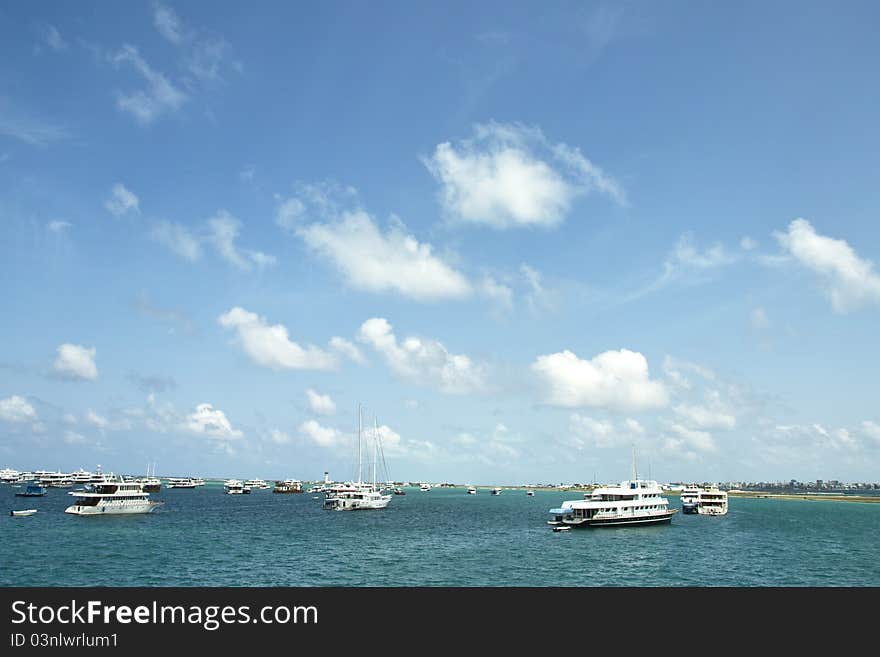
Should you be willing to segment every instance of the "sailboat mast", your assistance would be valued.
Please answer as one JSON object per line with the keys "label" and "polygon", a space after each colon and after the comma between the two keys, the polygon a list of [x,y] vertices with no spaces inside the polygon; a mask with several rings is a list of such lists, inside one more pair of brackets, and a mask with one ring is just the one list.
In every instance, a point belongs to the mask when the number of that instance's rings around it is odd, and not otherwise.
{"label": "sailboat mast", "polygon": [[377,476],[378,443],[379,438],[377,418],[374,415],[374,444],[373,467],[373,472],[372,479],[373,489],[376,490]]}
{"label": "sailboat mast", "polygon": [[636,460],[636,452],[634,444],[632,447],[632,476],[634,481],[638,479],[637,467]]}
{"label": "sailboat mast", "polygon": [[361,406],[359,403],[358,410],[358,484],[362,483],[362,448],[361,443],[362,423],[362,419]]}

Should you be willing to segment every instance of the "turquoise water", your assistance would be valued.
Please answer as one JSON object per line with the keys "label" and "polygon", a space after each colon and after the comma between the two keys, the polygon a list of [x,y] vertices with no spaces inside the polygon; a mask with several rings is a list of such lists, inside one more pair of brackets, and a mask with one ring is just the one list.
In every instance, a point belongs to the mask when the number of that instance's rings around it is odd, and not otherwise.
{"label": "turquoise water", "polygon": [[[12,486],[0,486],[0,586],[16,586],[676,586],[879,586],[880,572],[876,543],[880,533],[880,504],[794,500],[731,498],[729,515],[719,518],[677,514],[668,526],[584,529],[555,534],[546,524],[548,509],[580,494],[537,491],[533,498],[513,489],[492,497],[486,489],[471,497],[462,489],[407,490],[407,496],[395,496],[385,511],[344,513],[324,511],[312,495],[279,495],[263,490],[240,496],[223,495],[222,485],[209,485],[193,490],[165,489],[153,496],[166,502],[155,513],[143,516],[82,518],[62,513],[71,498],[62,490],[50,490],[45,498],[15,498]],[[27,518],[10,518],[9,509],[38,508],[37,515]],[[669,502],[678,508],[678,497]]]}

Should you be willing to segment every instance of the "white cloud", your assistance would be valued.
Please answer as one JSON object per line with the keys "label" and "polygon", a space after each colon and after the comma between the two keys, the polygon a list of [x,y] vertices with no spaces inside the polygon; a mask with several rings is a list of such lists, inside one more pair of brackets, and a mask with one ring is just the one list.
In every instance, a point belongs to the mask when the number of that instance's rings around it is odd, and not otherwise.
{"label": "white cloud", "polygon": [[791,222],[786,233],[774,232],[777,240],[800,264],[819,275],[831,300],[833,309],[837,312],[844,313],[870,303],[880,302],[880,276],[876,273],[872,262],[860,258],[847,242],[818,234],[807,220],[800,218]]}
{"label": "white cloud", "polygon": [[605,194],[621,204],[626,204],[625,193],[620,185],[582,155],[578,149],[562,144],[550,144],[539,130],[515,124],[488,123],[475,125],[473,138],[462,141],[457,147],[448,142],[438,144],[432,157],[423,159],[424,164],[442,186],[440,201],[450,217],[461,221],[487,225],[500,229],[534,226],[552,227],[563,221],[576,197],[595,191]]}
{"label": "white cloud", "polygon": [[718,448],[709,432],[692,429],[677,423],[671,423],[669,428],[688,446],[698,452],[716,452]]}
{"label": "white cloud", "polygon": [[4,98],[0,96],[0,135],[5,135],[19,140],[32,146],[43,147],[47,146],[52,142],[67,139],[71,135],[65,128],[36,119],[19,110]]}
{"label": "white cloud", "polygon": [[306,205],[299,199],[295,197],[284,200],[280,203],[276,212],[276,217],[275,221],[278,226],[289,231],[294,231],[305,215],[306,209]]}
{"label": "white cloud", "polygon": [[471,285],[464,276],[434,254],[431,244],[420,243],[395,222],[384,235],[365,211],[344,212],[339,220],[331,223],[315,223],[298,229],[297,233],[313,251],[329,259],[354,288],[374,292],[395,292],[420,301],[467,297],[472,291]]}
{"label": "white cloud", "polygon": [[54,26],[48,25],[45,31],[45,38],[46,42],[54,51],[59,52],[66,50],[68,48],[68,44],[63,38],[58,30]]}
{"label": "white cloud", "polygon": [[111,195],[105,202],[105,208],[115,216],[119,217],[131,211],[139,212],[139,201],[137,196],[120,183],[116,183],[111,190]]}
{"label": "white cloud", "polygon": [[486,376],[485,367],[473,361],[466,355],[452,354],[438,341],[426,338],[408,337],[399,343],[389,322],[383,318],[371,318],[364,322],[360,328],[358,339],[369,345],[383,356],[390,369],[401,378],[419,385],[433,387],[445,393],[460,394],[486,389]]}
{"label": "white cloud", "polygon": [[316,444],[323,447],[329,447],[334,446],[342,439],[342,435],[337,429],[321,426],[316,420],[309,420],[302,423],[299,428],[300,432]]}
{"label": "white cloud", "polygon": [[581,360],[572,352],[567,350],[557,353],[539,356],[531,367],[549,386],[547,402],[552,405],[567,407],[604,407],[620,410],[642,410],[666,406],[669,396],[663,384],[649,378],[647,359],[640,353],[624,349],[603,352],[590,360]]}
{"label": "white cloud", "polygon": [[525,264],[520,264],[520,272],[525,280],[528,290],[525,296],[526,303],[530,311],[535,314],[553,310],[557,304],[557,294],[553,291],[545,287],[542,274],[535,269]]}
{"label": "white cloud", "polygon": [[192,234],[189,229],[182,225],[161,220],[155,227],[152,232],[154,239],[165,246],[184,259],[193,262],[199,259],[202,254],[202,249],[200,239]]}
{"label": "white cloud", "polygon": [[328,370],[336,368],[338,359],[334,354],[311,345],[304,348],[290,340],[287,328],[281,324],[269,325],[265,319],[240,307],[235,307],[218,318],[219,325],[236,331],[241,346],[247,355],[257,364],[274,369],[305,369]]}
{"label": "white cloud", "polygon": [[701,428],[715,428],[730,429],[736,427],[736,418],[732,413],[720,408],[708,408],[704,406],[696,404],[680,404],[673,409],[675,413],[691,424]]}
{"label": "white cloud", "polygon": [[66,430],[63,439],[65,443],[73,445],[79,445],[88,444],[92,442],[92,441],[81,434],[70,430]]}
{"label": "white cloud", "polygon": [[753,329],[760,330],[765,329],[769,327],[770,323],[769,319],[765,310],[763,307],[757,307],[752,309],[750,316],[750,322]]}
{"label": "white cloud", "polygon": [[223,411],[215,408],[209,403],[203,403],[196,406],[196,410],[185,418],[182,427],[191,433],[213,439],[224,440],[235,440],[243,437],[243,431],[234,429]]}
{"label": "white cloud", "polygon": [[744,236],[740,241],[740,245],[743,250],[749,251],[753,250],[757,248],[758,244],[754,239],[748,236]]}
{"label": "white cloud", "polygon": [[95,380],[99,376],[95,362],[96,348],[87,348],[80,345],[65,343],[57,348],[58,355],[54,363],[54,369],[56,373],[64,378],[72,379]]}
{"label": "white cloud", "polygon": [[513,290],[508,286],[495,280],[492,276],[486,275],[483,279],[478,288],[479,293],[493,303],[498,310],[502,312],[510,312],[513,308]]}
{"label": "white cloud", "polygon": [[331,349],[359,364],[365,363],[366,359],[358,347],[351,342],[338,336],[335,336],[331,338],[329,345]]}
{"label": "white cloud", "polygon": [[85,421],[90,424],[100,429],[106,429],[109,427],[110,423],[106,418],[98,414],[91,409],[89,409],[85,416]]}
{"label": "white cloud", "polygon": [[277,429],[273,429],[269,435],[270,440],[275,443],[281,445],[287,444],[291,442],[291,436],[287,433],[283,431]]}
{"label": "white cloud", "polygon": [[140,55],[137,48],[127,44],[110,59],[115,64],[128,63],[148,82],[147,87],[129,94],[117,94],[117,107],[121,110],[132,114],[139,123],[149,124],[163,114],[176,111],[188,99],[187,94],[177,88],[161,73],[152,69]]}
{"label": "white cloud", "polygon": [[39,422],[38,414],[32,405],[24,398],[18,395],[13,395],[5,399],[0,399],[0,420],[16,423]]}
{"label": "white cloud", "polygon": [[260,269],[277,264],[277,259],[273,256],[254,250],[241,248],[236,244],[243,223],[225,210],[219,210],[215,216],[208,219],[201,234],[195,233],[185,226],[161,220],[152,231],[153,238],[181,257],[192,262],[199,260],[202,254],[203,244],[208,244],[226,262],[243,271],[249,271],[256,267]]}
{"label": "white cloud", "polygon": [[68,228],[72,226],[70,222],[58,220],[47,222],[46,227],[48,230],[57,234],[62,234]]}
{"label": "white cloud", "polygon": [[181,25],[180,21],[174,10],[159,3],[155,3],[154,8],[154,24],[159,33],[170,42],[176,45],[180,44],[182,40]]}
{"label": "white cloud", "polygon": [[880,445],[880,425],[871,421],[863,421],[861,424],[862,432],[878,445]]}
{"label": "white cloud", "polygon": [[332,415],[336,413],[336,406],[330,395],[323,395],[311,389],[307,389],[306,393],[310,409],[314,412],[321,415]]}
{"label": "white cloud", "polygon": [[258,251],[248,250],[242,250],[237,247],[236,242],[242,222],[224,210],[220,210],[215,216],[209,219],[207,223],[210,231],[209,239],[219,255],[229,263],[242,270],[250,270],[254,264],[260,268],[270,265],[274,265],[277,261],[275,257]]}

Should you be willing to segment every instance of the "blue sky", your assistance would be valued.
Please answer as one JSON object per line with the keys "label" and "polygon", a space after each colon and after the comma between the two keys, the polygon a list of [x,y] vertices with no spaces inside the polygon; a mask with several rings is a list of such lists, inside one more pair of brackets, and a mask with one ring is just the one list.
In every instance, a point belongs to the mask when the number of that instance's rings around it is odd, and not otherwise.
{"label": "blue sky", "polygon": [[0,332],[0,462],[20,468],[143,470],[152,461],[166,474],[318,478],[325,469],[339,479],[351,477],[358,402],[377,418],[392,478],[484,483],[619,480],[629,475],[630,445],[637,446],[642,473],[663,480],[876,479],[880,449],[876,333],[880,316],[878,143],[877,8],[873,3],[743,3],[733,6],[693,3],[479,3],[263,3],[249,14],[233,3],[33,3],[0,8],[0,265],[4,309]]}

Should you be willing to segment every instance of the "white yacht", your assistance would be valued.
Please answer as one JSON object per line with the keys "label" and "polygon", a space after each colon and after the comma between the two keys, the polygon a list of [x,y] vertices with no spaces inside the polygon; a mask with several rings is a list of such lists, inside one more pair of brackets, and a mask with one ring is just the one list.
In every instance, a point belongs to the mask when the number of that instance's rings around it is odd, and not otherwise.
{"label": "white yacht", "polygon": [[699,494],[697,512],[702,515],[722,516],[728,514],[728,493],[717,488],[713,487],[708,489],[701,490]]}
{"label": "white yacht", "polygon": [[204,486],[205,484],[205,480],[200,477],[196,477],[191,479],[195,487]]}
{"label": "white yacht", "polygon": [[669,508],[668,501],[663,495],[657,481],[637,479],[621,482],[619,486],[598,487],[582,500],[566,501],[558,508],[549,510],[555,518],[547,524],[573,526],[623,526],[668,523],[678,510]]}
{"label": "white yacht", "polygon": [[194,488],[198,485],[194,479],[186,477],[188,478],[169,478],[167,484],[168,488],[181,488],[190,489]]}
{"label": "white yacht", "polygon": [[701,489],[695,485],[691,485],[686,487],[682,490],[680,495],[682,511],[685,514],[696,514],[698,511],[698,502]]}
{"label": "white yacht", "polygon": [[244,482],[244,486],[253,489],[268,489],[272,487],[269,484],[263,480],[259,479],[252,479]]}
{"label": "white yacht", "polygon": [[44,471],[38,471],[34,473],[40,484],[47,487],[66,488],[70,487],[73,483],[69,475],[58,471],[54,472]]}
{"label": "white yacht", "polygon": [[273,493],[290,494],[300,494],[304,492],[303,489],[302,482],[295,479],[288,479],[281,481],[276,481],[273,489]]}
{"label": "white yacht", "polygon": [[92,490],[73,491],[67,494],[75,497],[74,504],[65,509],[65,513],[84,516],[91,515],[132,514],[150,513],[163,502],[151,501],[148,494],[139,482],[126,482],[118,481],[95,484]]}
{"label": "white yacht", "polygon": [[427,492],[431,490],[431,486],[427,483],[422,483],[420,486],[420,491],[425,492]]}
{"label": "white yacht", "polygon": [[494,487],[491,491],[491,494],[494,495],[501,495],[502,489],[498,487]]}
{"label": "white yacht", "polygon": [[239,480],[231,479],[224,482],[224,489],[226,494],[249,494],[251,491],[250,487],[244,484]]}
{"label": "white yacht", "polygon": [[530,497],[534,496],[535,493],[534,490],[529,489],[526,491],[526,495]]}
{"label": "white yacht", "polygon": [[339,511],[366,510],[376,510],[386,508],[391,500],[393,495],[384,494],[376,479],[379,449],[381,449],[377,421],[374,419],[372,481],[369,483],[363,482],[362,469],[362,427],[361,406],[358,410],[358,481],[354,483],[329,487],[323,505],[323,509]]}
{"label": "white yacht", "polygon": [[587,527],[592,526],[630,526],[668,523],[678,510],[669,508],[668,500],[664,498],[662,489],[656,481],[639,479],[636,464],[635,449],[633,446],[632,465],[632,480],[622,482],[617,486],[601,486],[584,495],[582,500],[564,501],[560,507],[549,510],[554,518],[547,523],[556,526]]}
{"label": "white yacht", "polygon": [[469,486],[467,490],[467,494],[471,495],[475,495],[477,492],[476,488],[473,486]]}

